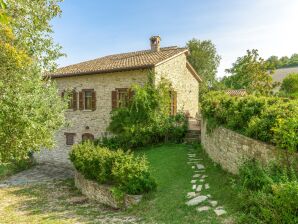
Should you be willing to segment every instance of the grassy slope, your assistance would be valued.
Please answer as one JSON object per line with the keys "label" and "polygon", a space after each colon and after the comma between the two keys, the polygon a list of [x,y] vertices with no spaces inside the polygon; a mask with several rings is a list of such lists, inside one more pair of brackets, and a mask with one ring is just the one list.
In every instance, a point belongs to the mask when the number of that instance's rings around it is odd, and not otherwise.
{"label": "grassy slope", "polygon": [[137,153],[140,154],[145,153],[151,164],[153,174],[157,180],[158,184],[158,188],[156,192],[152,193],[137,207],[131,210],[131,213],[143,218],[144,221],[160,223],[219,223],[222,221],[231,222],[231,216],[233,216],[237,202],[234,201],[235,193],[231,188],[230,180],[230,176],[212,163],[203,152],[200,147],[196,147],[196,152],[199,156],[199,157],[204,159],[203,164],[207,167],[206,172],[208,176],[207,181],[211,187],[208,193],[212,195],[215,200],[218,200],[219,205],[224,205],[229,214],[220,218],[216,217],[213,211],[204,213],[200,213],[195,210],[196,206],[192,207],[185,206],[187,192],[191,191],[191,186],[190,182],[194,173],[190,166],[187,163],[187,148],[192,146],[184,145],[170,145],[148,148]]}

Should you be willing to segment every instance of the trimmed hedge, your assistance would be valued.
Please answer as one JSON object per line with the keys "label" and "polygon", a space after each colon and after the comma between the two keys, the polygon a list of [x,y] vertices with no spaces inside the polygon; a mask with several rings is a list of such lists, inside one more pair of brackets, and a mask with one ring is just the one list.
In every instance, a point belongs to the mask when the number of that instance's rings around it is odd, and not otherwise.
{"label": "trimmed hedge", "polygon": [[96,146],[91,142],[88,141],[83,143],[75,145],[70,153],[70,158],[76,169],[88,179],[93,180],[100,184],[109,184],[114,186],[123,192],[130,194],[140,194],[154,190],[156,187],[156,183],[149,171],[148,163],[145,157],[137,157],[133,154],[129,152],[125,152],[121,150],[113,151],[103,147]]}
{"label": "trimmed hedge", "polygon": [[232,97],[223,92],[218,92],[214,91],[204,95],[202,99],[202,111],[203,115],[207,120],[207,127],[209,130],[220,125],[235,131],[252,138],[276,145],[279,149],[285,149],[291,151],[298,151],[298,100],[290,100],[285,98],[257,96],[250,95],[243,97]]}

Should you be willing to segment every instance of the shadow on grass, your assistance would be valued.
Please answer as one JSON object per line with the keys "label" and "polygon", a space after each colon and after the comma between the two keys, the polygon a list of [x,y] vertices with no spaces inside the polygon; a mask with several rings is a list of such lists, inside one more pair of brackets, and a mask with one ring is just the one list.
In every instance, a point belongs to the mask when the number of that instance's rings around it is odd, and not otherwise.
{"label": "shadow on grass", "polygon": [[[17,187],[6,189],[6,196],[9,201],[10,199],[10,205],[5,209],[8,214],[0,214],[0,215],[6,215],[8,223],[18,223],[18,221],[32,223],[77,223],[75,222],[84,223],[115,223],[119,222],[124,223],[130,223],[135,220],[131,217],[127,217],[123,216],[123,212],[109,208],[94,202],[87,200],[74,186],[73,180],[68,180],[66,181],[59,181],[22,187]],[[12,219],[10,221],[8,217]]]}

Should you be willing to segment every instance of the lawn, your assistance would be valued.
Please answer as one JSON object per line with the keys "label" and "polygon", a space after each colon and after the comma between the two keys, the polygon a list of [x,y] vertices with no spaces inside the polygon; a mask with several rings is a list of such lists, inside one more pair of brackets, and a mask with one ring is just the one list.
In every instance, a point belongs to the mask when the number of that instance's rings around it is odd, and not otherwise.
{"label": "lawn", "polygon": [[210,185],[210,188],[206,194],[211,194],[213,199],[218,201],[219,205],[224,207],[227,210],[228,214],[218,218],[213,211],[207,212],[199,212],[194,209],[198,206],[190,207],[185,204],[187,192],[192,191],[190,182],[194,173],[187,161],[187,156],[188,148],[194,146],[186,145],[180,145],[171,144],[148,148],[139,152],[139,154],[145,154],[150,162],[153,174],[157,180],[158,188],[156,192],[152,193],[137,207],[131,210],[131,213],[140,217],[145,221],[151,223],[231,223],[237,207],[236,193],[231,186],[231,180],[232,176],[221,170],[221,168],[215,165],[202,150],[200,146],[195,146],[195,151],[199,158],[203,158],[202,164],[206,166],[207,181]]}
{"label": "lawn", "polygon": [[202,164],[206,166],[207,181],[210,185],[208,192],[222,206],[227,210],[227,214],[220,217],[216,216],[213,211],[200,213],[195,210],[196,206],[192,207],[185,205],[187,192],[191,191],[191,182],[193,171],[187,163],[187,156],[188,148],[194,146],[179,144],[167,144],[143,149],[137,152],[137,154],[145,154],[150,162],[152,172],[157,181],[158,185],[157,191],[146,195],[143,201],[138,205],[126,211],[117,211],[87,200],[75,189],[73,180],[54,182],[30,186],[0,189],[0,217],[3,217],[0,223],[49,223],[53,224],[64,223],[176,223],[232,223],[233,219],[236,215],[237,202],[234,192],[231,187],[231,177],[211,162],[198,145],[195,151],[200,158],[203,158]]}

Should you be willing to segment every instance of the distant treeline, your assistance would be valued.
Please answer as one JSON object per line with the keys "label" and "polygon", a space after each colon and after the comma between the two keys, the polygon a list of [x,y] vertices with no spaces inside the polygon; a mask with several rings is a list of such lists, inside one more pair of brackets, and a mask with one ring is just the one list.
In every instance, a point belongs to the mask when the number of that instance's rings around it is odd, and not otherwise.
{"label": "distant treeline", "polygon": [[268,68],[271,69],[276,69],[280,68],[293,67],[298,66],[298,53],[294,54],[290,57],[284,56],[280,58],[277,57],[279,56],[273,56],[269,57],[266,61],[268,64]]}

